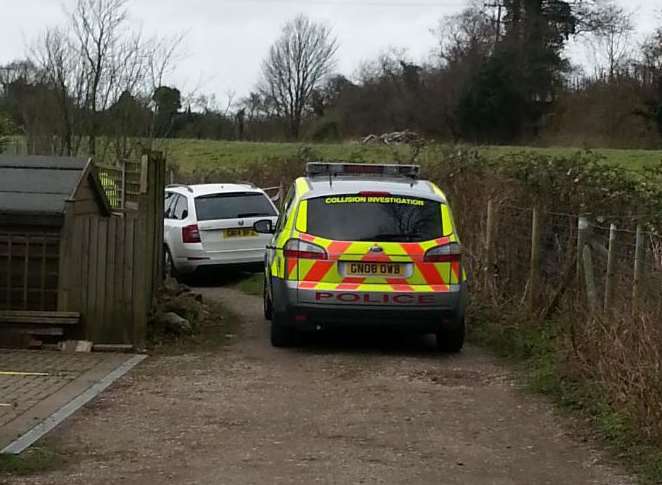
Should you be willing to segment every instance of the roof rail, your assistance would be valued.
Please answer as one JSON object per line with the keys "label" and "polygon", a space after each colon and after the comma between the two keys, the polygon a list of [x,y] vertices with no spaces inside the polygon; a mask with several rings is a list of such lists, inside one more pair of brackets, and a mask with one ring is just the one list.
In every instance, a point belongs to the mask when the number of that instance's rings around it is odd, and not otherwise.
{"label": "roof rail", "polygon": [[189,193],[193,193],[194,192],[192,188],[189,185],[185,184],[169,184],[171,185],[167,185],[166,188],[185,188]]}
{"label": "roof rail", "polygon": [[320,162],[311,162],[306,165],[306,176],[311,177],[328,177],[341,176],[364,175],[375,175],[389,177],[403,177],[411,179],[418,179],[422,168],[418,165],[382,164],[360,163],[348,163],[340,162],[336,163]]}

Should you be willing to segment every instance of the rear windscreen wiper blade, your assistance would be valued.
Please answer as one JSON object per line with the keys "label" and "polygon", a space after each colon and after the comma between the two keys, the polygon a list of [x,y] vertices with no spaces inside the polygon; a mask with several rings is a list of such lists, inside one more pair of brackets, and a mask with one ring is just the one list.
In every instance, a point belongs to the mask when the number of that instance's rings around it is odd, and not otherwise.
{"label": "rear windscreen wiper blade", "polygon": [[239,218],[247,218],[256,217],[269,216],[269,214],[261,213],[255,212],[257,213],[250,213],[240,214],[236,217]]}
{"label": "rear windscreen wiper blade", "polygon": [[365,242],[412,242],[417,241],[421,239],[421,234],[419,233],[405,234],[400,233],[396,234],[380,234],[373,237],[360,239]]}
{"label": "rear windscreen wiper blade", "polygon": [[361,241],[368,242],[378,242],[389,241],[398,242],[398,240],[407,239],[409,236],[402,234],[379,234],[374,236],[361,239]]}

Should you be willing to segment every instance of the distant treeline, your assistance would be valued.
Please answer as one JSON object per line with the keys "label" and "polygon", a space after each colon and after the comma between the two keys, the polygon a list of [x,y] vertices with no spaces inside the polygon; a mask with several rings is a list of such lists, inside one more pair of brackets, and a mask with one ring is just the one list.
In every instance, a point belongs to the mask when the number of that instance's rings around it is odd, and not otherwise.
{"label": "distant treeline", "polygon": [[[662,143],[662,27],[641,43],[635,42],[631,14],[610,2],[504,0],[488,7],[476,3],[458,14],[442,19],[435,30],[439,43],[427,63],[415,63],[403,52],[393,50],[361,66],[352,78],[328,73],[310,86],[304,86],[296,99],[281,99],[273,79],[280,46],[286,46],[296,28],[322,37],[327,45],[324,69],[331,73],[337,46],[328,29],[301,16],[288,24],[263,65],[263,78],[249,96],[239,100],[229,99],[225,109],[185,94],[164,81],[176,58],[177,39],[144,40],[140,35],[128,34],[122,23],[127,19],[126,0],[80,0],[67,27],[48,30],[25,59],[0,67],[0,135],[22,134],[33,151],[58,151],[64,154],[114,149],[120,157],[128,150],[128,139],[183,138],[266,141],[302,139],[310,141],[336,141],[410,129],[437,141],[489,144],[567,144],[585,146],[658,148]],[[572,66],[567,56],[567,43],[576,38],[591,46],[596,68],[590,73]],[[105,44],[106,51],[93,48]],[[109,18],[108,25],[98,24]]]}

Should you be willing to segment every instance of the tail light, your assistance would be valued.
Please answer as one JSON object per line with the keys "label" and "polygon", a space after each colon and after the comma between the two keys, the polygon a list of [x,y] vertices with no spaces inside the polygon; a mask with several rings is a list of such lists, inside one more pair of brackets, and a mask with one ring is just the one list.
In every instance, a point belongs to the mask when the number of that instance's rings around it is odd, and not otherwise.
{"label": "tail light", "polygon": [[328,253],[322,247],[297,239],[293,239],[288,241],[284,249],[284,256],[287,258],[315,260],[328,260]]}
{"label": "tail light", "polygon": [[200,243],[201,241],[200,233],[199,229],[197,225],[190,225],[182,228],[182,237],[183,243]]}
{"label": "tail light", "polygon": [[430,250],[425,254],[424,261],[432,263],[452,263],[461,262],[462,256],[462,246],[456,243],[452,243],[447,245],[436,247]]}

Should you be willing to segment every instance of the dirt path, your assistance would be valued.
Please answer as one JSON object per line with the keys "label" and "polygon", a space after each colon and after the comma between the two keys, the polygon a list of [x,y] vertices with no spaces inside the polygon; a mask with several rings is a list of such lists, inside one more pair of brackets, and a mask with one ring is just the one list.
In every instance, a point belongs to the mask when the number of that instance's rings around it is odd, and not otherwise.
{"label": "dirt path", "polygon": [[403,342],[346,339],[313,344],[303,350],[276,350],[269,347],[259,300],[233,290],[202,289],[207,298],[218,298],[245,317],[245,330],[231,348],[216,355],[154,358],[59,431],[54,442],[75,459],[66,469],[47,475],[11,481],[28,484],[272,484],[276,483],[399,484],[589,484],[612,485],[633,483],[617,470],[603,463],[599,454],[573,441],[548,405],[517,392],[508,373],[483,352],[471,347],[460,357],[443,357],[433,352],[431,343],[419,339]]}

